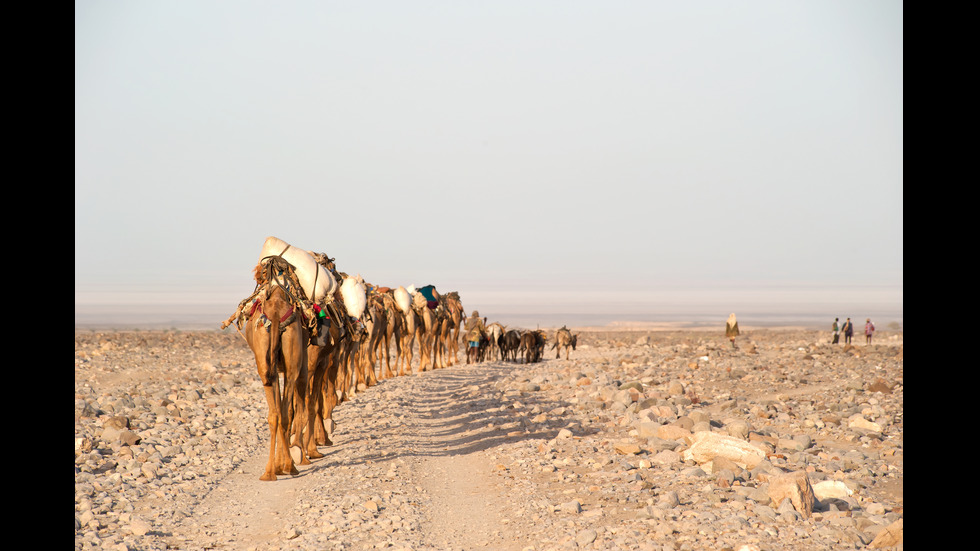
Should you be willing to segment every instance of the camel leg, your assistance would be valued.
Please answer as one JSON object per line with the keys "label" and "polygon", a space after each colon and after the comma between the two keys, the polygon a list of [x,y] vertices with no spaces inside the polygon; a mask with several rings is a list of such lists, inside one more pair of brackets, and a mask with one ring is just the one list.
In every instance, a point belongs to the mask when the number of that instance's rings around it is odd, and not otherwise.
{"label": "camel leg", "polygon": [[[293,433],[297,435],[297,444],[301,451],[301,464],[305,465],[310,463],[309,459],[306,454],[305,440],[311,438],[313,425],[312,418],[309,414],[307,404],[309,378],[306,337],[305,331],[298,330],[298,326],[293,326],[283,335],[282,348],[286,370],[285,377],[287,400],[290,418],[284,420],[289,424],[293,425]],[[286,333],[291,337],[286,339]],[[286,452],[288,456],[288,447]]]}
{"label": "camel leg", "polygon": [[380,375],[379,380],[382,376],[387,379],[392,377],[395,375],[391,372],[389,353],[389,342],[386,335],[379,339],[379,344],[377,353],[379,364],[379,371]]}
{"label": "camel leg", "polygon": [[362,362],[362,353],[361,348],[364,346],[359,344],[357,352],[356,350],[351,360],[351,367],[354,374],[352,385],[354,391],[356,392],[358,386],[362,384],[366,384]]}
{"label": "camel leg", "polygon": [[271,363],[270,351],[273,346],[270,337],[269,332],[250,321],[246,329],[246,339],[254,354],[258,374],[263,386],[268,408],[267,421],[269,426],[270,442],[269,455],[264,472],[259,479],[263,481],[275,481],[277,477],[277,449],[281,449],[286,441],[286,436],[282,426],[280,417],[282,404],[279,387],[279,379],[274,367]]}
{"label": "camel leg", "polygon": [[414,349],[415,341],[414,336],[410,337],[406,337],[402,347],[402,353],[404,356],[403,365],[407,375],[412,375],[412,367],[411,363],[414,357]]}
{"label": "camel leg", "polygon": [[435,361],[437,343],[436,342],[437,338],[435,334],[429,334],[426,343],[427,352],[426,363],[426,369],[431,371],[437,369],[436,359]]}
{"label": "camel leg", "polygon": [[345,348],[343,361],[340,367],[342,384],[340,401],[343,402],[349,401],[351,397],[351,390],[356,373],[354,368],[357,355],[357,349],[359,345],[357,341],[350,341]]}
{"label": "camel leg", "polygon": [[287,428],[283,418],[283,398],[280,391],[278,377],[272,383],[264,386],[266,396],[269,407],[268,421],[270,429],[270,450],[269,457],[264,474],[259,479],[265,481],[275,481],[278,474],[298,474],[288,450]]}
{"label": "camel leg", "polygon": [[[323,408],[324,413],[322,418],[332,422],[332,413],[338,402],[337,390],[335,381],[340,371],[340,364],[336,361],[331,361],[325,376],[325,394]],[[324,427],[325,445],[334,445],[329,434]]]}
{"label": "camel leg", "polygon": [[427,348],[428,348],[426,340],[427,340],[427,336],[423,334],[420,335],[418,340],[419,344],[419,362],[418,371],[423,372],[427,370],[427,365],[428,353]]}
{"label": "camel leg", "polygon": [[402,345],[401,330],[396,330],[393,339],[395,347],[395,356],[396,360],[395,365],[395,371],[398,376],[405,376],[404,366],[401,361],[402,359]]}
{"label": "camel leg", "polygon": [[457,325],[456,327],[451,329],[447,337],[448,343],[448,361],[450,366],[455,366],[458,362],[457,356],[459,349],[459,340],[458,336],[459,330]]}
{"label": "camel leg", "polygon": [[383,338],[382,353],[384,358],[383,362],[384,364],[384,371],[386,378],[391,378],[395,376],[395,373],[391,370],[390,353],[390,348],[391,344],[390,339],[390,333],[386,332]]}
{"label": "camel leg", "polygon": [[280,440],[279,435],[279,426],[278,381],[273,385],[265,385],[264,388],[269,410],[267,418],[270,432],[270,447],[268,460],[263,475],[260,476],[260,480],[267,481],[274,481],[277,479],[276,474],[276,452],[277,444]]}
{"label": "camel leg", "polygon": [[443,368],[447,367],[446,356],[446,333],[445,322],[440,326],[440,331],[437,336],[436,349],[435,358],[436,356],[436,366],[439,368]]}
{"label": "camel leg", "polygon": [[361,363],[362,373],[366,386],[370,387],[376,385],[378,381],[375,370],[376,358],[374,354],[374,349],[369,342],[362,354]]}
{"label": "camel leg", "polygon": [[348,365],[350,349],[349,348],[350,344],[348,342],[343,344],[343,349],[339,352],[339,356],[337,361],[338,365],[338,369],[336,385],[339,395],[338,402],[344,402],[348,400],[347,394],[349,387],[350,374],[348,370]]}
{"label": "camel leg", "polygon": [[289,451],[290,445],[289,435],[290,431],[287,408],[292,407],[280,395],[280,408],[278,418],[278,442],[275,452],[277,466],[275,470],[276,474],[283,474],[298,475],[299,472],[294,463]]}
{"label": "camel leg", "polygon": [[324,456],[317,450],[317,444],[323,442],[325,438],[325,432],[322,421],[323,407],[323,387],[326,358],[320,358],[321,353],[325,357],[329,356],[326,350],[320,349],[314,350],[310,347],[310,361],[308,389],[309,400],[307,406],[310,430],[306,440],[307,447],[306,455],[313,460]]}

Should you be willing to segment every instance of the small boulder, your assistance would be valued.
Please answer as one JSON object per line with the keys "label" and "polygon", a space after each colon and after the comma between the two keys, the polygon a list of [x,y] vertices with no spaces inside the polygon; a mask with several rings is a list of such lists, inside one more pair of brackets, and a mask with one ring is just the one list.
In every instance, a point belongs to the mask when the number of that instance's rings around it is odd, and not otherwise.
{"label": "small boulder", "polygon": [[779,474],[771,480],[768,493],[776,509],[784,500],[789,499],[796,511],[804,518],[811,518],[815,498],[813,489],[805,472],[801,471]]}
{"label": "small boulder", "polygon": [[712,432],[703,431],[691,434],[691,446],[683,452],[682,456],[685,461],[692,460],[700,464],[706,463],[717,457],[722,457],[728,459],[744,469],[751,470],[765,460],[765,453],[759,448],[749,443],[737,438]]}
{"label": "small boulder", "polygon": [[668,440],[683,440],[691,437],[692,433],[688,430],[675,425],[662,425],[657,430],[656,436],[661,439]]}
{"label": "small boulder", "polygon": [[831,499],[844,499],[850,496],[853,492],[844,482],[837,480],[825,480],[812,485],[815,498],[820,501]]}
{"label": "small boulder", "polygon": [[881,530],[867,547],[874,549],[881,548],[894,547],[903,544],[904,537],[903,522],[903,518],[898,520]]}

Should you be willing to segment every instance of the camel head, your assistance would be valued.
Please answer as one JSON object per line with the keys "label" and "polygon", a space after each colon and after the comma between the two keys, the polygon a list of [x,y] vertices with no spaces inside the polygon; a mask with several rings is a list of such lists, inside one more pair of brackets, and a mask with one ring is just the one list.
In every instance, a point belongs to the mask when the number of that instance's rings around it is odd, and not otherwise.
{"label": "camel head", "polygon": [[325,253],[320,253],[309,251],[309,252],[316,262],[328,270],[327,272],[336,273],[335,258],[331,258]]}
{"label": "camel head", "polygon": [[255,267],[253,272],[253,276],[258,286],[265,285],[263,284],[267,283],[265,266],[260,261]]}

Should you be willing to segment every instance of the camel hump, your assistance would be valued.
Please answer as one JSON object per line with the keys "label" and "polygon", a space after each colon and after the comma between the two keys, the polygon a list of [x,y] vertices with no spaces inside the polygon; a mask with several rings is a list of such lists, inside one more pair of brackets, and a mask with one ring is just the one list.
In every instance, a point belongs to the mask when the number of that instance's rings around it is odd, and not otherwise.
{"label": "camel hump", "polygon": [[308,299],[314,302],[330,299],[338,286],[333,276],[307,251],[294,246],[274,236],[269,236],[264,243],[259,258],[259,263],[269,257],[281,257],[293,267],[300,284]]}

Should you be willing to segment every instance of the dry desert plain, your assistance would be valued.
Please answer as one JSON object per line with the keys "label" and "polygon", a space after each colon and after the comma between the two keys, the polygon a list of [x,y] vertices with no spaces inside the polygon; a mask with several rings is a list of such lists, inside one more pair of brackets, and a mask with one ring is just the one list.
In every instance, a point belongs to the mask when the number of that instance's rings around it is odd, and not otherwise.
{"label": "dry desert plain", "polygon": [[[822,550],[903,547],[903,333],[879,330],[874,344],[831,345],[829,331],[745,328],[733,349],[720,329],[684,331],[635,327],[628,331],[605,328],[579,329],[579,346],[568,359],[548,349],[542,362],[527,364],[496,360],[382,380],[335,409],[334,446],[319,448],[325,456],[274,482],[259,482],[268,451],[267,407],[250,350],[236,331],[75,331],[75,548],[121,550],[463,549]],[[801,507],[796,490],[802,486],[814,499]]]}

